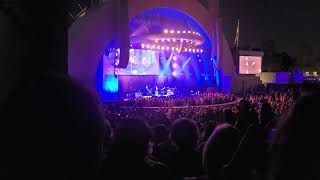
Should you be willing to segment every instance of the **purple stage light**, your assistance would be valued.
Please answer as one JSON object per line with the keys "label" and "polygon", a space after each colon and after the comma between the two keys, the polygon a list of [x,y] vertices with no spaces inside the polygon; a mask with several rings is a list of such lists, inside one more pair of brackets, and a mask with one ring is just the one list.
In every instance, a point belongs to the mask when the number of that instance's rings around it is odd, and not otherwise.
{"label": "purple stage light", "polygon": [[178,64],[174,63],[173,63],[172,67],[175,68],[179,67],[178,66]]}
{"label": "purple stage light", "polygon": [[177,72],[173,72],[172,74],[173,76],[177,76]]}
{"label": "purple stage light", "polygon": [[176,61],[177,59],[177,57],[175,56],[173,56],[173,60]]}

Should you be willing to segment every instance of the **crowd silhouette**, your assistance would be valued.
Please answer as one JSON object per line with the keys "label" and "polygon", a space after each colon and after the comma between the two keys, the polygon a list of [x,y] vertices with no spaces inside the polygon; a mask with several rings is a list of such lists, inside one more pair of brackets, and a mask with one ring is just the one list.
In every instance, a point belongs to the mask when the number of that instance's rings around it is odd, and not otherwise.
{"label": "crowd silhouette", "polygon": [[[205,112],[202,118],[191,118],[183,116],[183,110],[175,111],[179,118],[163,116],[164,111],[148,112],[154,109],[139,111],[117,108],[103,111],[96,97],[68,77],[45,76],[26,81],[19,81],[3,107],[1,131],[2,135],[2,162],[4,169],[2,176],[8,179],[17,179],[24,177],[35,179],[215,179],[227,180],[238,179],[303,179],[318,179],[317,167],[318,157],[317,134],[318,114],[316,105],[320,98],[320,94],[312,93],[302,95],[295,103],[289,93],[278,93],[271,99],[269,94],[260,95],[257,99],[255,95],[248,95],[235,105],[232,104],[222,109],[203,106],[202,110],[194,111],[194,116],[201,112]],[[278,104],[288,104],[287,109],[283,109],[284,116],[274,112]],[[143,117],[152,117],[157,113],[160,118],[151,123],[152,119],[147,120]],[[104,118],[104,114],[109,115],[114,109],[114,120],[111,115]],[[188,107],[185,111],[193,112]]]}

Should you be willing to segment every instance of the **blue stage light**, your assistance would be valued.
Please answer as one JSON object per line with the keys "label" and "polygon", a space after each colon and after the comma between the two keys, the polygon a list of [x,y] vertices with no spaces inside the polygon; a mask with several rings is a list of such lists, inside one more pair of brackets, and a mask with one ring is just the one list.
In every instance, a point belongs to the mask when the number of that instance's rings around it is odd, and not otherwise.
{"label": "blue stage light", "polygon": [[104,79],[103,86],[104,91],[110,93],[117,93],[119,88],[118,84],[119,84],[118,78],[113,75],[106,75]]}

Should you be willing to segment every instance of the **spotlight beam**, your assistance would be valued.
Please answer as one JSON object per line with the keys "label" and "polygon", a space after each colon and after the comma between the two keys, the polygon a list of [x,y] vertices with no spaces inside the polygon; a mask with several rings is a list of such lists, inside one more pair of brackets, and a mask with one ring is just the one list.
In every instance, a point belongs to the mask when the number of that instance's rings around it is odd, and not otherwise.
{"label": "spotlight beam", "polygon": [[184,69],[190,61],[191,59],[191,57],[189,57],[187,61],[182,65],[182,69]]}

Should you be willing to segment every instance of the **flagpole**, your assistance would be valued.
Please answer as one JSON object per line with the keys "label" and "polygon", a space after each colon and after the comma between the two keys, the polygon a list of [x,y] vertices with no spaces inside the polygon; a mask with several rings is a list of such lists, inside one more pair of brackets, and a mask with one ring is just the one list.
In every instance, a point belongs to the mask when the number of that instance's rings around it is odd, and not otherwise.
{"label": "flagpole", "polygon": [[236,31],[236,35],[234,43],[234,46],[236,46],[237,51],[239,47],[239,43],[240,31],[240,22],[238,18],[238,22]]}

